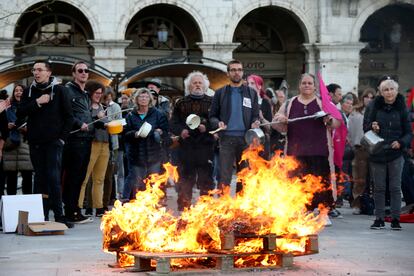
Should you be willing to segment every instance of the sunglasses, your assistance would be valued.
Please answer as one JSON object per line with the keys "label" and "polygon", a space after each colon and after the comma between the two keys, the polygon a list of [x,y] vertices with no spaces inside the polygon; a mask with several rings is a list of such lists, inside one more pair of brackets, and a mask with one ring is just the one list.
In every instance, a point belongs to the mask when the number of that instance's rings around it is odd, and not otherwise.
{"label": "sunglasses", "polygon": [[89,69],[77,69],[77,72],[81,74],[83,73],[87,73],[85,74],[89,73]]}

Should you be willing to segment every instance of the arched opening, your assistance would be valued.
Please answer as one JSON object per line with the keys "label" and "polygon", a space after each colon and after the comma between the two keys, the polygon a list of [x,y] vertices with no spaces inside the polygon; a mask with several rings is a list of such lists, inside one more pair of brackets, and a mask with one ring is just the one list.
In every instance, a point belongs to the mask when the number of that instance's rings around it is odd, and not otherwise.
{"label": "arched opening", "polygon": [[133,42],[126,48],[126,71],[151,61],[170,56],[186,56],[188,55],[201,57],[202,53],[196,43],[202,41],[201,32],[196,22],[192,16],[184,10],[173,5],[163,4],[155,4],[147,7],[139,11],[131,20],[128,25],[126,32],[125,39]]}
{"label": "arched opening", "polygon": [[301,46],[305,41],[305,36],[298,20],[292,12],[282,8],[273,6],[268,6],[255,9],[246,15],[238,24],[233,37],[233,42],[238,42],[242,44],[234,51],[234,57],[242,61],[244,65],[246,75],[254,73],[260,75],[264,78],[267,87],[272,87],[277,89],[283,80],[286,79],[291,87],[296,87],[298,76],[302,73],[305,60],[305,55]]}
{"label": "arched opening", "polygon": [[[81,59],[62,56],[50,56],[36,56],[26,57],[18,60],[14,60],[14,64],[3,68],[0,71],[1,78],[0,79],[0,88],[3,88],[13,83],[19,83],[27,86],[30,85],[33,80],[33,75],[31,72],[34,62],[38,60],[48,60],[52,65],[52,75],[60,79],[64,83],[72,79],[72,72],[71,70],[74,63]],[[112,73],[104,68],[97,65],[89,63],[88,61],[84,60],[84,61],[88,66],[90,70],[89,79],[93,79],[99,81],[105,85],[116,85],[113,81]]]}
{"label": "arched opening", "polygon": [[210,59],[200,58],[192,58],[188,56],[184,57],[171,57],[163,58],[151,61],[136,67],[126,72],[122,79],[120,81],[120,89],[135,87],[133,88],[145,87],[148,81],[155,77],[161,80],[161,94],[168,96],[172,98],[180,97],[184,95],[184,80],[188,74],[194,71],[200,71],[208,76],[210,83],[210,89],[215,90],[225,85],[228,81],[227,74],[223,71],[214,66],[205,64],[207,60],[210,64],[214,62],[223,66],[224,63]]}
{"label": "arched opening", "polygon": [[412,61],[414,57],[414,30],[412,27],[412,19],[414,16],[414,6],[409,4],[393,4],[380,9],[371,15],[366,21],[361,29],[360,41],[366,43],[366,47],[361,50],[361,60],[359,72],[359,90],[361,91],[369,87],[376,88],[378,80],[385,75],[389,75],[398,80],[400,87],[400,92],[412,86]]}
{"label": "arched opening", "polygon": [[28,8],[19,19],[16,25],[14,36],[21,39],[19,43],[15,46],[14,52],[17,59],[30,56],[43,55],[63,55],[77,57],[81,59],[92,61],[93,49],[86,41],[94,38],[92,28],[88,20],[80,10],[73,6],[64,2],[56,1],[46,5],[45,2],[40,2]]}

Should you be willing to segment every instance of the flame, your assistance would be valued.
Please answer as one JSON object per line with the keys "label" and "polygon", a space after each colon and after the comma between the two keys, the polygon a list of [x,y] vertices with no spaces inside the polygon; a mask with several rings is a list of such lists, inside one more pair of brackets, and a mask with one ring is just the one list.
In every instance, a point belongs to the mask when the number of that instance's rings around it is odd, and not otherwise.
{"label": "flame", "polygon": [[[165,196],[161,188],[171,176],[176,182],[178,178],[177,169],[168,163],[164,165],[165,173],[160,175],[151,175],[146,181],[146,190],[138,192],[135,199],[128,203],[115,202],[114,208],[103,216],[101,224],[101,229],[103,233],[103,247],[105,251],[125,251],[134,250],[152,252],[206,252],[210,250],[220,250],[222,241],[220,235],[227,232],[262,235],[273,233],[284,237],[277,240],[277,250],[285,252],[304,252],[306,240],[304,236],[320,232],[324,226],[323,217],[327,215],[327,209],[320,205],[320,215],[308,211],[306,206],[312,202],[313,193],[324,190],[320,178],[312,175],[308,175],[301,179],[289,176],[288,172],[298,167],[298,162],[292,157],[280,157],[278,153],[269,161],[262,159],[259,155],[260,148],[251,148],[243,153],[243,160],[249,160],[249,167],[241,171],[238,175],[238,179],[243,185],[243,190],[233,198],[228,190],[221,194],[218,190],[211,191],[210,195],[200,197],[197,203],[182,212],[180,216],[174,216],[172,211],[167,209],[160,204],[160,200]],[[238,240],[234,252],[260,252],[263,248],[262,239],[244,239]],[[274,265],[275,261],[272,256],[262,255],[257,261],[270,265]],[[118,260],[122,267],[133,263],[133,257],[123,257]],[[249,261],[244,257],[235,261],[241,265]]]}

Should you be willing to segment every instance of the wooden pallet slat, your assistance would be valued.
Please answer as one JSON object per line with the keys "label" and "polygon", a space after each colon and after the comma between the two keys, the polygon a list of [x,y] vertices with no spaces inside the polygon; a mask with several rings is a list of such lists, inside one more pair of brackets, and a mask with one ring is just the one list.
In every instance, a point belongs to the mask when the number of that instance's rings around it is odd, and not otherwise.
{"label": "wooden pallet slat", "polygon": [[[275,234],[259,235],[246,235],[230,233],[221,234],[222,245],[220,250],[212,250],[206,253],[172,252],[155,252],[133,251],[117,252],[117,261],[119,258],[120,253],[127,254],[134,257],[135,262],[133,267],[127,270],[131,272],[141,272],[145,271],[154,275],[176,274],[181,274],[185,275],[195,271],[202,273],[227,272],[234,272],[254,269],[255,270],[277,269],[293,267],[293,258],[296,256],[315,254],[319,252],[318,245],[318,235],[311,235],[307,236],[305,252],[284,253],[277,250],[277,238],[286,238]],[[215,267],[203,267],[199,269],[179,268],[172,268],[172,259],[189,259],[191,258],[210,258],[215,263]],[[235,259],[253,255],[263,256],[267,255],[276,260],[277,265],[273,266],[254,266],[256,265],[244,267],[237,267],[240,265],[235,265]],[[263,250],[259,252],[234,252],[237,238],[261,238],[263,242]],[[151,266],[151,260],[156,262],[155,268]],[[290,238],[301,238],[299,237],[287,237]]]}

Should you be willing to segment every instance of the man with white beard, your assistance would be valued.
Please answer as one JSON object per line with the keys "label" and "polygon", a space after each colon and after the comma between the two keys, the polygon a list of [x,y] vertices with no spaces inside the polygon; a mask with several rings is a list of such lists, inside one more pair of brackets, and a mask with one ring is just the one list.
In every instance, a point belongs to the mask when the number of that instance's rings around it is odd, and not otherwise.
{"label": "man with white beard", "polygon": [[[196,184],[200,190],[200,195],[205,195],[214,188],[214,184],[212,175],[213,171],[213,162],[215,137],[208,132],[210,129],[208,118],[209,110],[212,102],[212,98],[206,95],[209,85],[209,81],[206,75],[198,71],[194,71],[188,75],[184,82],[186,95],[176,103],[171,121],[171,129],[173,133],[179,137],[178,160],[178,164],[180,179],[177,185],[178,198],[177,200],[179,212],[191,206],[193,184]],[[198,126],[190,127],[186,124],[187,117],[191,114],[195,114],[200,117],[201,122]]]}

